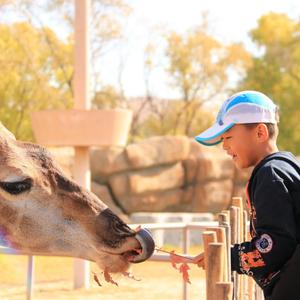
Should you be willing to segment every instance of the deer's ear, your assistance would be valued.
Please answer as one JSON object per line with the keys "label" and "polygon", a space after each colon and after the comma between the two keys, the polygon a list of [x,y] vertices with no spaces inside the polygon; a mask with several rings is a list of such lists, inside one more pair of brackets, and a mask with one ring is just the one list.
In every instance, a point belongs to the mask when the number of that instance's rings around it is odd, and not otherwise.
{"label": "deer's ear", "polygon": [[2,136],[8,139],[11,139],[16,140],[15,136],[0,122],[0,137]]}

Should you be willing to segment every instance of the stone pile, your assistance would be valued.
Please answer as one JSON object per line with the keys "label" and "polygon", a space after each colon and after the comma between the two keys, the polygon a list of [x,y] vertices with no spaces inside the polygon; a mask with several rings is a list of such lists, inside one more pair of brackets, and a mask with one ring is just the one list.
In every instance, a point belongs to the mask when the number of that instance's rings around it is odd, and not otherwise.
{"label": "stone pile", "polygon": [[113,206],[128,214],[136,212],[217,212],[228,207],[232,196],[244,196],[244,189],[250,170],[243,172],[237,170],[231,160],[220,147],[204,147],[187,137],[183,136],[165,136],[161,137],[153,137],[135,144],[131,144],[123,148],[116,147],[97,149],[91,149],[91,168],[93,183],[92,190],[111,207]]}

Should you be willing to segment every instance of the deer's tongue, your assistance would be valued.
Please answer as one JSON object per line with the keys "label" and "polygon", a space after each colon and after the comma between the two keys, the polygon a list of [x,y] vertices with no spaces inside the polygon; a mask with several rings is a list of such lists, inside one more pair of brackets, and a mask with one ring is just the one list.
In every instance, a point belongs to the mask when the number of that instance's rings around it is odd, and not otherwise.
{"label": "deer's tongue", "polygon": [[133,263],[139,263],[144,261],[151,257],[153,253],[155,248],[155,244],[151,234],[147,229],[140,229],[137,233],[135,237],[138,241],[141,246],[141,248],[139,249],[135,249],[131,254],[133,255],[128,259]]}

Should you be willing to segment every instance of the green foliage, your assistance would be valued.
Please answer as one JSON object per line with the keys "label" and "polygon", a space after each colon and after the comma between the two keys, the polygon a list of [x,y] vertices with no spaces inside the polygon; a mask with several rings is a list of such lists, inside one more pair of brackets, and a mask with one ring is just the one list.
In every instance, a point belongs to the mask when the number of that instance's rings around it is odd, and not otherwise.
{"label": "green foliage", "polygon": [[[73,101],[73,91],[72,82],[74,70],[73,33],[75,1],[71,0],[38,1],[28,0],[0,0],[0,14],[5,23],[0,24],[0,62],[1,66],[0,75],[0,121],[20,139],[33,140],[33,135],[30,122],[30,112],[43,109],[56,109],[71,108]],[[106,106],[110,103],[114,108],[116,97],[110,89],[105,87],[98,93],[101,78],[98,63],[101,57],[112,43],[120,39],[122,35],[122,24],[130,12],[130,7],[121,0],[92,0],[91,5],[91,22],[90,26],[91,36],[91,69],[93,80],[95,106]],[[64,40],[59,39],[55,33],[57,29],[65,35]],[[99,101],[101,97],[106,99],[104,104],[99,105]],[[11,24],[11,20],[22,20],[22,22]],[[7,16],[14,16],[8,19]]]}
{"label": "green foliage", "polygon": [[175,105],[171,112],[168,122],[167,132],[171,131],[175,134],[179,134],[193,135],[198,123],[198,130],[195,132],[199,132],[201,125],[207,123],[207,117],[201,108],[204,103],[214,101],[217,95],[224,93],[229,88],[229,73],[235,73],[242,76],[246,68],[251,64],[251,60],[250,56],[244,48],[239,44],[235,44],[225,45],[209,34],[204,25],[182,35],[172,32],[167,37],[168,44],[166,54],[169,63],[167,71],[173,83],[173,87],[179,91],[181,101]]}
{"label": "green foliage", "polygon": [[251,33],[252,39],[261,49],[262,54],[255,58],[252,66],[248,71],[247,75],[244,80],[240,83],[239,90],[246,89],[258,90],[263,92],[269,96],[279,105],[280,111],[280,121],[279,126],[280,130],[279,141],[278,139],[280,149],[291,151],[298,155],[300,154],[300,125],[299,121],[300,107],[299,103],[300,95],[300,38],[299,33],[300,27],[300,23],[291,19],[283,14],[271,13],[264,16],[259,20],[258,25]]}
{"label": "green foliage", "polygon": [[104,86],[100,91],[96,92],[95,96],[92,102],[93,107],[97,109],[101,109],[116,108],[120,106],[120,97],[119,93],[115,90],[115,88],[109,85],[108,86]]}
{"label": "green foliage", "polygon": [[184,35],[180,35],[174,32],[167,36],[168,45],[166,54],[169,61],[169,66],[167,70],[174,83],[174,87],[178,89],[184,101],[192,101],[196,99],[202,103],[211,100],[214,94],[224,92],[228,84],[228,72],[233,71],[239,72],[244,70],[251,62],[249,55],[241,45],[237,44],[224,45],[203,30],[198,28],[195,30],[191,31]]}
{"label": "green foliage", "polygon": [[32,140],[33,138],[30,121],[30,112],[43,109],[56,108],[66,108],[71,106],[72,102],[72,96],[71,83],[73,72],[73,66],[71,62],[72,52],[73,48],[71,42],[61,42],[49,28],[38,29],[25,22],[10,25],[0,24],[0,119],[3,124],[16,135],[17,138],[28,140]]}
{"label": "green foliage", "polygon": [[[245,71],[251,64],[251,58],[248,52],[239,44],[234,44],[224,45],[214,37],[208,33],[206,24],[200,24],[196,29],[180,34],[173,32],[166,34],[167,47],[165,53],[167,60],[167,67],[166,69],[171,87],[179,92],[178,100],[169,100],[167,105],[158,103],[157,105],[152,100],[150,108],[152,112],[148,117],[139,127],[131,138],[133,140],[153,135],[181,135],[194,136],[204,129],[211,125],[213,121],[213,116],[204,105],[209,102],[212,103],[218,96],[226,91],[229,87],[229,73],[234,73],[239,76],[243,76]],[[145,65],[150,69],[152,65],[151,54],[153,49],[147,49],[147,58]]]}

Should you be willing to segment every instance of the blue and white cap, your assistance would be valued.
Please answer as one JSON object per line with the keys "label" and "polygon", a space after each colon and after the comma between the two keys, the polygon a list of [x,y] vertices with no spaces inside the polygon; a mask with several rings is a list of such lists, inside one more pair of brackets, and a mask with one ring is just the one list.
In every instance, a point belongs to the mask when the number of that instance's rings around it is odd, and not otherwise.
{"label": "blue and white cap", "polygon": [[200,143],[209,146],[217,144],[221,142],[221,135],[236,124],[259,123],[269,123],[276,124],[277,120],[276,113],[278,108],[273,102],[273,101],[261,92],[253,91],[243,91],[233,95],[224,102],[217,116],[215,124],[194,138]]}

